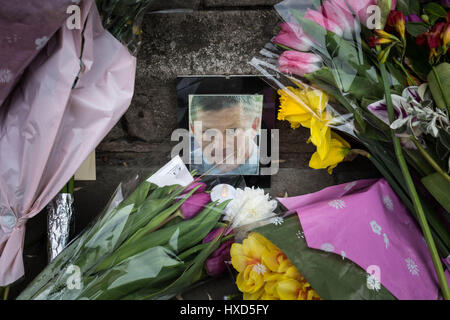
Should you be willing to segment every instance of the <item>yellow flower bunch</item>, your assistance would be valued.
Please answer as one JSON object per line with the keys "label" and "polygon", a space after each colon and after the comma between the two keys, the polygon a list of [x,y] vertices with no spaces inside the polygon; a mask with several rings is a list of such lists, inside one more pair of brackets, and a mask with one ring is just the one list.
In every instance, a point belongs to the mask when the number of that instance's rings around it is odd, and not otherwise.
{"label": "yellow flower bunch", "polygon": [[302,126],[310,129],[311,136],[308,142],[312,142],[317,148],[310,161],[309,165],[311,168],[318,169],[328,168],[328,172],[331,174],[333,169],[337,166],[338,163],[342,162],[350,150],[350,146],[346,141],[331,130],[329,126],[329,122],[332,118],[331,114],[325,110],[328,102],[328,97],[326,93],[316,88],[300,88],[287,87],[286,90],[277,90],[280,97],[280,109],[278,115],[278,120],[286,120],[290,122],[291,128],[295,129]]}
{"label": "yellow flower bunch", "polygon": [[281,250],[259,233],[251,232],[242,244],[234,243],[231,248],[230,252],[232,265],[239,273],[236,280],[237,287],[243,294],[244,300],[319,300],[321,299],[305,279]]}

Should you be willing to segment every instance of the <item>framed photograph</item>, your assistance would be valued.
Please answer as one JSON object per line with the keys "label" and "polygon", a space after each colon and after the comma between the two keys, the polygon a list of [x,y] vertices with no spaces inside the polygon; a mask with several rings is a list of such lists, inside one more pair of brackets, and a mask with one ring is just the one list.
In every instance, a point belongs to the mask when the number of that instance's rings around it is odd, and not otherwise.
{"label": "framed photograph", "polygon": [[[190,167],[199,174],[218,175],[259,175],[260,150],[259,141],[261,125],[263,101],[263,95],[197,95],[189,95],[189,117],[190,149]],[[211,147],[217,142],[215,149]]]}
{"label": "framed photograph", "polygon": [[270,139],[261,144],[262,130],[266,131],[265,137],[270,136],[270,131],[274,126],[277,97],[276,91],[260,77],[252,76],[190,76],[186,77],[178,77],[177,89],[178,103],[178,121],[179,127],[189,130],[189,155],[183,158],[189,160],[187,164],[190,170],[195,170],[197,175],[210,176],[223,183],[237,176],[242,176],[248,186],[270,187],[270,176],[261,175],[261,169],[270,166],[270,163],[261,163],[261,152],[266,155],[271,149]]}

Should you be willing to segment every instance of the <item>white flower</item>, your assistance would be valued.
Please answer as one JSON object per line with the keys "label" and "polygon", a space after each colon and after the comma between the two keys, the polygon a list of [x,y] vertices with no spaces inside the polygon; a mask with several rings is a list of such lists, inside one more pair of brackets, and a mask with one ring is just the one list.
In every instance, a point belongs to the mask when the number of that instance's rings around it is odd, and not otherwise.
{"label": "white flower", "polygon": [[418,266],[412,258],[408,258],[404,260],[406,261],[407,267],[411,274],[415,276],[419,275],[419,270]]}
{"label": "white flower", "polygon": [[266,267],[262,264],[257,264],[253,266],[253,271],[257,272],[259,274],[263,275],[266,271]]}
{"label": "white flower", "polygon": [[46,36],[43,36],[43,37],[35,39],[36,50],[41,50],[45,45],[48,41],[50,39]]}
{"label": "white flower", "polygon": [[383,196],[383,203],[387,210],[388,209],[389,211],[393,211],[394,209],[394,205],[392,199],[391,200],[390,196],[386,195],[387,196]]}
{"label": "white flower", "polygon": [[297,238],[300,239],[300,238],[304,239],[304,233],[300,230],[299,229],[296,233]]}
{"label": "white flower", "polygon": [[334,246],[332,244],[328,243],[325,243],[321,245],[321,249],[324,251],[329,252],[334,252]]}
{"label": "white flower", "polygon": [[7,83],[11,81],[13,77],[12,72],[8,69],[0,69],[0,84],[3,83]]}
{"label": "white flower", "polygon": [[275,217],[275,213],[273,212],[277,206],[277,200],[270,200],[269,194],[265,194],[263,189],[257,188],[255,189],[246,187],[244,190],[240,189],[236,189],[235,198],[228,204],[223,220],[231,222],[231,228],[237,228],[237,227],[253,223],[259,221]]}
{"label": "white flower", "polygon": [[284,223],[284,219],[281,217],[276,217],[271,220],[274,225],[278,226]]}
{"label": "white flower", "polygon": [[378,224],[377,222],[373,220],[373,221],[370,222],[371,227],[373,232],[379,235],[381,235],[381,231],[382,229]]}
{"label": "white flower", "polygon": [[381,285],[379,280],[373,275],[372,274],[368,274],[367,277],[367,282],[366,280],[367,287],[369,290],[373,290],[378,291],[381,289]]}
{"label": "white flower", "polygon": [[327,203],[330,207],[334,207],[336,210],[341,209],[342,209],[347,206],[346,205],[345,201],[343,200],[337,199],[339,200],[333,200]]}
{"label": "white flower", "polygon": [[388,237],[386,233],[383,234],[384,240],[384,244],[385,242],[386,250],[389,246],[389,241]]}

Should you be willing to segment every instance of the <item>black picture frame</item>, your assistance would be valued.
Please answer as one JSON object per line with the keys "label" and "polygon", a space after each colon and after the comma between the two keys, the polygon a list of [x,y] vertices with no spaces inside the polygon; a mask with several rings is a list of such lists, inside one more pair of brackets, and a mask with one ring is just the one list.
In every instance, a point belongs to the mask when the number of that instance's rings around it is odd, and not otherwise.
{"label": "black picture frame", "polygon": [[[268,134],[267,148],[269,156],[271,153],[271,131],[275,126],[275,120],[276,108],[279,103],[277,91],[261,76],[237,76],[178,76],[176,85],[178,106],[177,117],[178,127],[189,130],[189,95],[253,95],[257,94],[263,96],[263,101],[261,129],[266,129]],[[271,183],[271,175],[261,175],[259,171],[259,175],[242,176],[247,186],[252,187],[269,188]],[[236,180],[237,176],[223,175],[212,175],[207,177],[209,181],[214,179],[215,183],[226,183],[233,180]],[[260,164],[259,169],[271,166],[271,163],[265,165]]]}

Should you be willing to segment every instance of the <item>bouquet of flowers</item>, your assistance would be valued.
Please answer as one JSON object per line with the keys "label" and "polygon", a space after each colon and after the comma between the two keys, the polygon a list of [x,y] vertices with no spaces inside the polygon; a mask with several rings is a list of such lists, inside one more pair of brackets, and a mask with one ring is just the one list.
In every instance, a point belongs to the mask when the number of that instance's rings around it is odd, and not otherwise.
{"label": "bouquet of flowers", "polygon": [[[15,56],[7,73],[0,66],[0,78],[8,82],[0,91],[0,101],[4,101],[0,108],[0,196],[0,286],[8,286],[24,275],[23,257],[23,245],[27,220],[40,213],[53,198],[57,204],[51,212],[49,226],[53,241],[51,258],[65,245],[72,201],[73,184],[64,187],[84,161],[117,122],[127,109],[133,96],[136,65],[136,51],[139,46],[141,30],[139,26],[145,8],[152,0],[137,0],[123,1],[103,0],[63,1],[49,0],[42,1],[40,10],[23,2],[6,5],[6,16],[16,23],[5,29],[5,62],[8,57]],[[79,13],[79,26],[71,28],[66,11],[70,7]],[[16,82],[16,90],[5,96]],[[29,64],[25,73],[19,78],[25,65]],[[55,198],[61,189],[64,194]]]}
{"label": "bouquet of flowers", "polygon": [[[275,218],[270,218],[234,229],[236,243],[232,245],[230,252],[232,266],[238,273],[235,281],[238,288],[243,294],[243,299],[298,300],[322,299],[343,300],[353,299],[388,300],[398,299],[407,300],[432,300],[440,297],[438,279],[433,267],[431,256],[423,239],[420,230],[406,208],[394,192],[385,179],[366,179],[329,187],[314,193],[277,199],[287,210]],[[361,208],[361,203],[367,204],[365,208]],[[395,209],[395,218],[391,217]]]}
{"label": "bouquet of flowers", "polygon": [[[450,208],[450,180],[449,173],[450,139],[449,113],[450,63],[449,47],[450,39],[450,10],[446,5],[433,2],[422,3],[417,0],[367,0],[363,1],[347,0],[300,1],[288,0],[274,6],[284,21],[279,32],[251,63],[255,67],[279,88],[280,100],[279,120],[288,120],[293,128],[303,126],[310,130],[310,141],[317,149],[310,161],[310,166],[315,169],[328,168],[330,173],[340,162],[353,159],[357,155],[367,156],[384,176],[420,225],[431,255],[444,298],[449,299],[450,295],[441,260],[449,257],[450,241],[448,214]],[[364,148],[352,149],[347,137],[355,138]],[[275,72],[282,77],[270,76]]]}
{"label": "bouquet of flowers", "polygon": [[233,235],[225,235],[227,224],[219,221],[223,212],[229,201],[211,201],[210,194],[205,192],[206,185],[192,178],[178,156],[135,188],[119,186],[106,208],[93,225],[86,230],[53,260],[21,294],[17,299],[159,299],[172,297],[203,277],[205,262],[221,244],[227,242]]}

